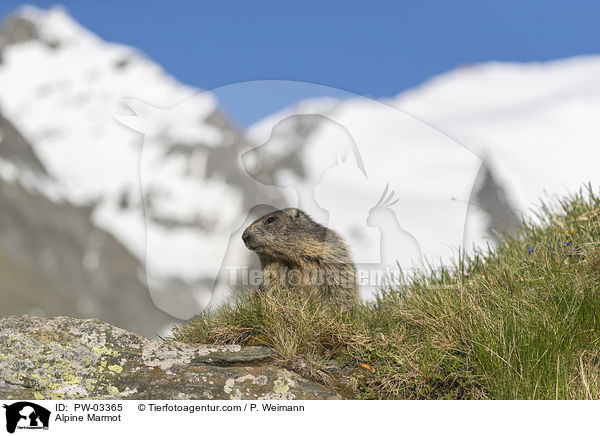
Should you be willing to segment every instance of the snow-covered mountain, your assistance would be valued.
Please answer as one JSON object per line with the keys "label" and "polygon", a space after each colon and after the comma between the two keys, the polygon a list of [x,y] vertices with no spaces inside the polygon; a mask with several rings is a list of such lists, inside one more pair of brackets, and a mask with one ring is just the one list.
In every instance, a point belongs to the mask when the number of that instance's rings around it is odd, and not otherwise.
{"label": "snow-covered mountain", "polygon": [[[348,93],[347,99],[312,99],[266,118],[244,132],[227,118],[214,95],[183,85],[134,48],[104,41],[75,22],[63,9],[41,10],[27,6],[5,20],[0,30],[0,126],[0,180],[20,192],[32,192],[31,204],[47,204],[35,213],[56,213],[57,223],[66,214],[78,215],[77,249],[64,254],[82,279],[68,285],[71,297],[101,272],[105,285],[94,292],[102,293],[118,274],[127,276],[126,286],[140,290],[145,282],[157,307],[178,318],[189,318],[204,309],[211,296],[226,294],[232,267],[241,267],[256,260],[238,237],[246,224],[270,207],[300,206],[322,222],[341,232],[349,242],[356,261],[367,270],[400,262],[403,267],[418,263],[423,256],[433,261],[451,259],[460,245],[482,244],[497,230],[510,230],[518,224],[519,216],[546,193],[557,195],[578,189],[585,182],[599,183],[596,160],[600,127],[595,121],[600,110],[600,57],[585,57],[540,64],[485,64],[454,70],[387,101],[376,101]],[[54,240],[44,242],[50,249],[44,260],[58,256],[51,245],[69,239],[69,225]],[[112,240],[112,262],[96,260],[105,238]],[[22,228],[23,234],[44,234],[43,220]],[[50,268],[39,277],[69,275]],[[283,85],[293,87],[318,86],[286,81]],[[29,253],[18,261],[37,265]],[[365,297],[372,289],[368,282],[363,288]],[[113,294],[105,301],[120,304]],[[64,282],[52,286],[68,287]]]}
{"label": "snow-covered mountain", "polygon": [[395,106],[425,120],[433,126],[445,132],[486,160],[513,205],[519,212],[527,214],[534,203],[538,204],[541,198],[555,197],[579,190],[584,183],[592,182],[597,188],[600,178],[598,163],[600,159],[600,56],[584,56],[542,63],[489,63],[458,69],[429,81],[421,87],[399,95],[393,102]]}
{"label": "snow-covered mountain", "polygon": [[[32,38],[7,45],[3,51],[3,60],[0,70],[0,103],[4,112],[31,143],[66,198],[77,204],[97,203],[94,216],[108,216],[97,220],[101,225],[110,226],[109,216],[126,203],[141,204],[139,170],[141,141],[139,135],[114,120],[114,115],[123,111],[122,100],[127,97],[144,99],[147,103],[169,107],[193,95],[196,91],[178,83],[154,63],[132,48],[106,43],[77,24],[60,7],[44,11],[26,6],[10,19],[31,27]],[[144,248],[141,240],[128,230],[119,235],[137,255],[142,256]],[[208,95],[195,115],[204,120],[215,109],[216,104]],[[185,142],[186,138],[180,137],[180,130],[170,131],[157,126],[166,142]],[[200,125],[197,132],[183,132],[201,136],[204,125]],[[121,226],[117,225],[111,230],[119,234]]]}
{"label": "snow-covered mountain", "polygon": [[[92,207],[92,222],[118,238],[140,261],[145,262],[148,236],[152,235],[153,249],[161,250],[160,262],[148,257],[151,283],[160,283],[152,288],[161,291],[152,295],[158,306],[181,318],[192,316],[203,309],[188,289],[194,281],[208,289],[219,267],[203,272],[203,252],[213,257],[208,231],[225,219],[227,210],[214,200],[227,194],[227,184],[205,177],[202,160],[214,149],[222,150],[240,141],[241,135],[218,111],[215,99],[208,93],[198,95],[198,91],[178,83],[159,66],[133,48],[103,41],[79,25],[60,7],[48,11],[25,6],[3,24],[4,44],[0,69],[0,104],[3,111],[30,143],[50,175],[50,181],[40,181],[38,189],[48,191],[50,185],[55,195],[77,205]],[[115,114],[132,114],[132,109],[138,115],[133,126],[139,129],[146,125],[144,163],[141,167],[143,139],[139,133],[115,120]],[[169,108],[193,96],[193,103],[184,106],[183,110],[160,110],[155,108]],[[138,99],[146,104],[135,104]]]}
{"label": "snow-covered mountain", "polygon": [[[418,173],[428,180],[435,174],[437,187],[426,186],[426,191],[453,197],[453,201],[469,203],[464,238],[464,246],[480,245],[496,231],[512,230],[519,223],[521,215],[531,216],[530,209],[542,199],[552,199],[578,190],[589,181],[598,187],[600,175],[597,169],[600,156],[600,56],[588,56],[542,63],[489,63],[461,68],[431,79],[421,86],[384,102],[446,135],[462,147],[480,157],[484,162],[472,187],[471,195],[456,195],[456,175],[463,171],[451,157],[440,155],[431,144],[422,149],[408,183],[401,181],[401,174],[394,174],[391,168],[383,173],[395,179],[396,194],[407,201],[395,206],[399,221],[406,223],[406,229],[427,245],[434,242],[452,245],[450,235],[441,236],[433,232],[431,223],[407,221],[403,209],[421,209],[423,217],[440,209],[420,206],[410,200],[421,184]],[[380,173],[387,163],[390,150],[409,150],[402,138],[412,135],[396,119],[383,117],[378,104],[350,96],[334,105],[330,98],[301,102],[249,128],[249,137],[262,142],[268,136],[271,126],[293,114],[320,113],[322,107],[330,119],[342,120],[340,124],[363,127],[372,140],[363,150],[370,154],[376,147],[380,157],[374,159],[376,171]],[[312,144],[316,149],[331,146],[331,138],[327,130],[313,127],[313,134],[303,144]],[[391,161],[403,173],[402,156]],[[430,255],[436,251],[429,248],[425,252]],[[447,172],[440,174],[440,165]]]}

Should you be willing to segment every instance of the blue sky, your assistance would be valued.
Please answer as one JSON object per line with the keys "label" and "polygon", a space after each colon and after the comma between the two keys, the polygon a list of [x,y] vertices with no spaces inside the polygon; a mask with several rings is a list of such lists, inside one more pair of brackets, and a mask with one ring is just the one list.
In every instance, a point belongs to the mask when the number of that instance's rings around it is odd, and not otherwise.
{"label": "blue sky", "polygon": [[[476,0],[432,1],[353,1],[297,2],[212,0],[198,1],[120,1],[106,0],[99,2],[66,0],[61,3],[82,24],[105,39],[138,47],[184,83],[208,89],[242,81],[265,79],[301,80],[343,89],[359,94],[377,97],[391,97],[436,75],[458,66],[491,60],[504,61],[541,61],[582,54],[600,53],[600,1],[509,0],[499,1]],[[240,123],[246,125],[299,99],[313,96],[297,90],[256,97],[229,93],[219,96],[226,111]],[[10,0],[1,0],[0,16],[4,16],[22,3]],[[57,1],[28,2],[45,8]]]}

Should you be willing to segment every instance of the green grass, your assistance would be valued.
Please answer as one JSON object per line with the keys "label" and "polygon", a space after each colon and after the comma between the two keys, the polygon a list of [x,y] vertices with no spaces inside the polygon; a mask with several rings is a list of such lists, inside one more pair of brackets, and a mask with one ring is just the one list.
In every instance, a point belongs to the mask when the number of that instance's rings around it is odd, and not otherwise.
{"label": "green grass", "polygon": [[268,344],[279,353],[279,363],[333,388],[348,398],[387,399],[600,399],[600,198],[589,188],[550,207],[542,206],[535,224],[525,222],[519,236],[505,236],[495,249],[468,256],[460,255],[453,266],[420,274],[395,289],[382,290],[375,303],[365,303],[350,311],[333,310],[318,301],[305,299],[284,291],[275,296],[258,291],[248,293],[215,314],[189,323],[173,332],[177,340],[194,343]]}

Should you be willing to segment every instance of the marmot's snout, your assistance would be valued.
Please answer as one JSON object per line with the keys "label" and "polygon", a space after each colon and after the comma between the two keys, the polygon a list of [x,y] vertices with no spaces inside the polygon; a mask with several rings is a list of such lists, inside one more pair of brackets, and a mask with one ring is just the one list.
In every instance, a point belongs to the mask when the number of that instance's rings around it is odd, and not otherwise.
{"label": "marmot's snout", "polygon": [[247,248],[253,251],[254,251],[258,248],[260,244],[259,244],[255,235],[253,229],[252,225],[245,229],[242,235],[242,239]]}
{"label": "marmot's snout", "polygon": [[253,250],[252,243],[253,242],[252,240],[253,238],[249,227],[245,229],[242,235],[242,239],[244,243],[249,249]]}

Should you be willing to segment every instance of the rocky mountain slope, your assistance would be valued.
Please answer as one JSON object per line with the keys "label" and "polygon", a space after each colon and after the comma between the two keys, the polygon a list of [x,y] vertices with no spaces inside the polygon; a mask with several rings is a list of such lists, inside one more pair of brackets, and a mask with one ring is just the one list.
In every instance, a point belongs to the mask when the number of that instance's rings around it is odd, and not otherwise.
{"label": "rocky mountain slope", "polygon": [[113,236],[92,223],[90,208],[74,204],[61,197],[56,181],[50,176],[32,148],[7,119],[0,116],[0,169],[0,268],[2,300],[0,316],[18,313],[33,313],[46,316],[58,315],[85,316],[100,315],[106,320],[149,336],[157,333],[174,320],[153,305],[141,276],[142,264]]}
{"label": "rocky mountain slope", "polygon": [[[40,145],[22,133],[25,129],[16,127],[13,116],[9,119],[0,113],[0,269],[2,277],[2,303],[0,310],[2,316],[17,313],[34,313],[45,316],[62,315],[83,316],[96,316],[142,334],[154,336],[176,320],[155,307],[146,289],[142,263],[114,235],[99,227],[93,218],[94,207],[90,197],[79,202],[70,194],[62,179],[65,174],[57,171],[33,144]],[[10,52],[14,47],[35,41],[51,50],[58,50],[55,44],[39,39],[39,33],[33,23],[19,16],[13,16],[5,21],[0,29],[2,40],[2,61],[0,71],[5,72],[11,59]],[[11,83],[3,78],[1,96],[5,97]],[[31,105],[35,111],[36,99],[31,98]],[[29,119],[30,110],[25,110],[24,116]],[[50,155],[56,156],[57,151],[51,148]],[[56,123],[47,129],[59,127]],[[47,111],[57,113],[47,107]]]}
{"label": "rocky mountain slope", "polygon": [[[54,181],[53,187],[66,201],[89,209],[91,222],[120,241],[143,264],[143,270],[135,271],[148,286],[153,302],[159,308],[177,318],[186,319],[201,312],[210,298],[231,233],[244,222],[239,218],[258,202],[252,181],[237,169],[235,158],[240,147],[248,145],[243,135],[220,111],[214,97],[178,83],[153,62],[134,49],[103,41],[80,26],[61,8],[45,11],[28,7],[20,10],[3,24],[4,43],[0,77],[0,104],[11,121],[30,143]],[[250,263],[250,252],[238,249],[235,265]],[[126,126],[115,120],[117,113]]]}

